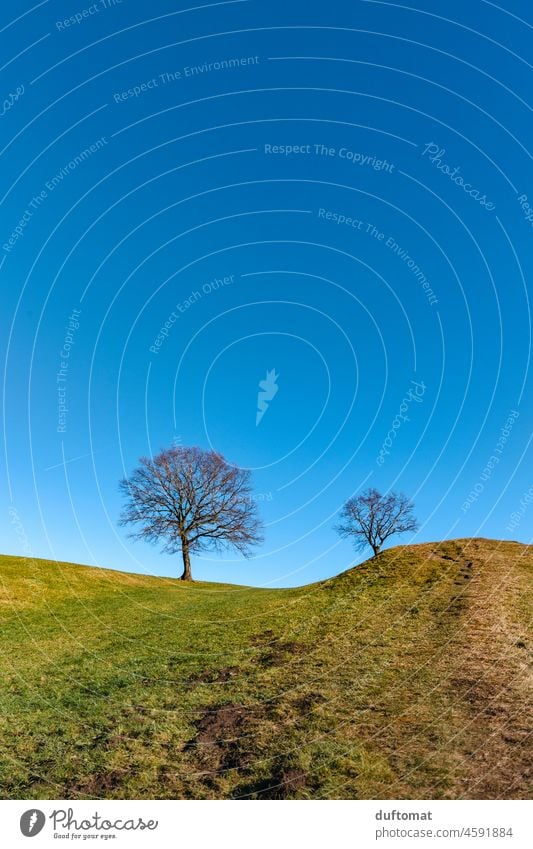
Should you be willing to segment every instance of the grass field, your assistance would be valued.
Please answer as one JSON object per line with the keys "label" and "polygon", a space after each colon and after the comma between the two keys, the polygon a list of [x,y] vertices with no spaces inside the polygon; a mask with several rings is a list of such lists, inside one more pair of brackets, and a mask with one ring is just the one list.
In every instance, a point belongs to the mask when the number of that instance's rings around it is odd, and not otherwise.
{"label": "grass field", "polygon": [[269,590],[161,579],[75,565],[6,556],[0,559],[0,795],[5,798],[525,798],[531,793],[531,692],[528,665],[533,550],[517,543],[467,539],[391,549],[332,580],[296,589]]}

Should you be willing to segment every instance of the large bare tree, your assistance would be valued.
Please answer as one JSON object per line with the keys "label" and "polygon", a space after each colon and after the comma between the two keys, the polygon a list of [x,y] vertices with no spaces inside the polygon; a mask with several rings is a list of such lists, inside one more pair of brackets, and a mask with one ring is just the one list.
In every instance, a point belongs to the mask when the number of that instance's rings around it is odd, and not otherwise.
{"label": "large bare tree", "polygon": [[335,527],[341,536],[352,538],[356,550],[363,550],[368,544],[372,549],[375,556],[379,553],[384,542],[392,535],[417,530],[418,524],[413,513],[414,506],[404,494],[392,492],[382,496],[377,489],[370,488],[358,496],[348,500],[342,509],[339,524]]}
{"label": "large bare tree", "polygon": [[226,547],[235,548],[247,557],[252,546],[261,541],[261,523],[251,489],[250,472],[228,464],[221,454],[196,447],[173,447],[162,451],[154,458],[141,458],[139,467],[129,477],[121,481],[120,488],[127,501],[119,521],[121,525],[138,524],[139,528],[130,536],[152,542],[163,542],[163,550],[170,553],[181,551],[183,560],[182,580],[192,580],[190,554],[209,547],[218,550]]}

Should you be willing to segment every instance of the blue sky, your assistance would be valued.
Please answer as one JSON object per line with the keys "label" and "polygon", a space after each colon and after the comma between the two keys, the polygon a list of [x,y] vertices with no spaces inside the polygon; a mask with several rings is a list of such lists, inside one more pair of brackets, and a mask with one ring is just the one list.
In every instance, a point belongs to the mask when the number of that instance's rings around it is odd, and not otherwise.
{"label": "blue sky", "polygon": [[[178,560],[127,537],[116,525],[121,505],[116,483],[140,457],[171,443],[215,447],[233,462],[252,469],[260,512],[266,524],[265,542],[250,562],[231,555],[194,557],[195,577],[281,587],[331,576],[358,561],[348,542],[339,540],[332,527],[342,502],[365,486],[402,490],[414,499],[421,526],[415,541],[476,535],[530,541],[531,411],[529,282],[532,270],[533,204],[527,50],[531,25],[521,2],[431,3],[338,2],[333,4],[233,2],[191,8],[181,3],[49,2],[2,10],[2,117],[1,353],[3,368],[2,550],[164,575],[178,574]],[[256,425],[259,383],[274,369],[277,391]]]}

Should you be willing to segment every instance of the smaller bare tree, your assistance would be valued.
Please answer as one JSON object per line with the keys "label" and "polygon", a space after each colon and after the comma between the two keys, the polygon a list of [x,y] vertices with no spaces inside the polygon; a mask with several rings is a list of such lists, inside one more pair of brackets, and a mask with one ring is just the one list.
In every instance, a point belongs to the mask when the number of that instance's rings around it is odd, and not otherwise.
{"label": "smaller bare tree", "polygon": [[126,498],[126,504],[119,521],[120,525],[137,524],[141,527],[130,536],[154,542],[164,541],[163,550],[170,553],[181,551],[183,562],[182,580],[192,580],[190,553],[210,547],[217,550],[226,547],[235,548],[247,556],[252,546],[261,541],[261,524],[250,484],[251,472],[229,465],[219,453],[194,447],[170,447],[153,458],[140,458],[140,465],[130,477],[121,481],[120,488]]}
{"label": "smaller bare tree", "polygon": [[342,537],[352,537],[356,550],[363,550],[367,545],[371,547],[375,556],[379,553],[384,542],[392,535],[417,530],[418,524],[413,513],[414,506],[404,494],[391,492],[383,497],[376,489],[370,488],[358,496],[348,500],[341,511],[341,521],[335,528]]}

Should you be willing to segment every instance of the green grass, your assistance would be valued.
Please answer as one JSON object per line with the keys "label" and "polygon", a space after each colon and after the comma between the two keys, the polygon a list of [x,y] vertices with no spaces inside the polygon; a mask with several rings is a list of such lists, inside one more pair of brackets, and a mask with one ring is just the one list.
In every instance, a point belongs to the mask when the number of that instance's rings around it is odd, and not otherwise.
{"label": "green grass", "polygon": [[[25,558],[0,557],[0,795],[5,798],[403,798],[519,797],[528,793],[525,724],[529,702],[522,673],[530,637],[526,630],[530,604],[532,553],[523,545],[483,540],[462,540],[393,549],[330,581],[295,589],[271,590],[178,581]],[[491,711],[484,710],[493,693],[500,699]]]}

